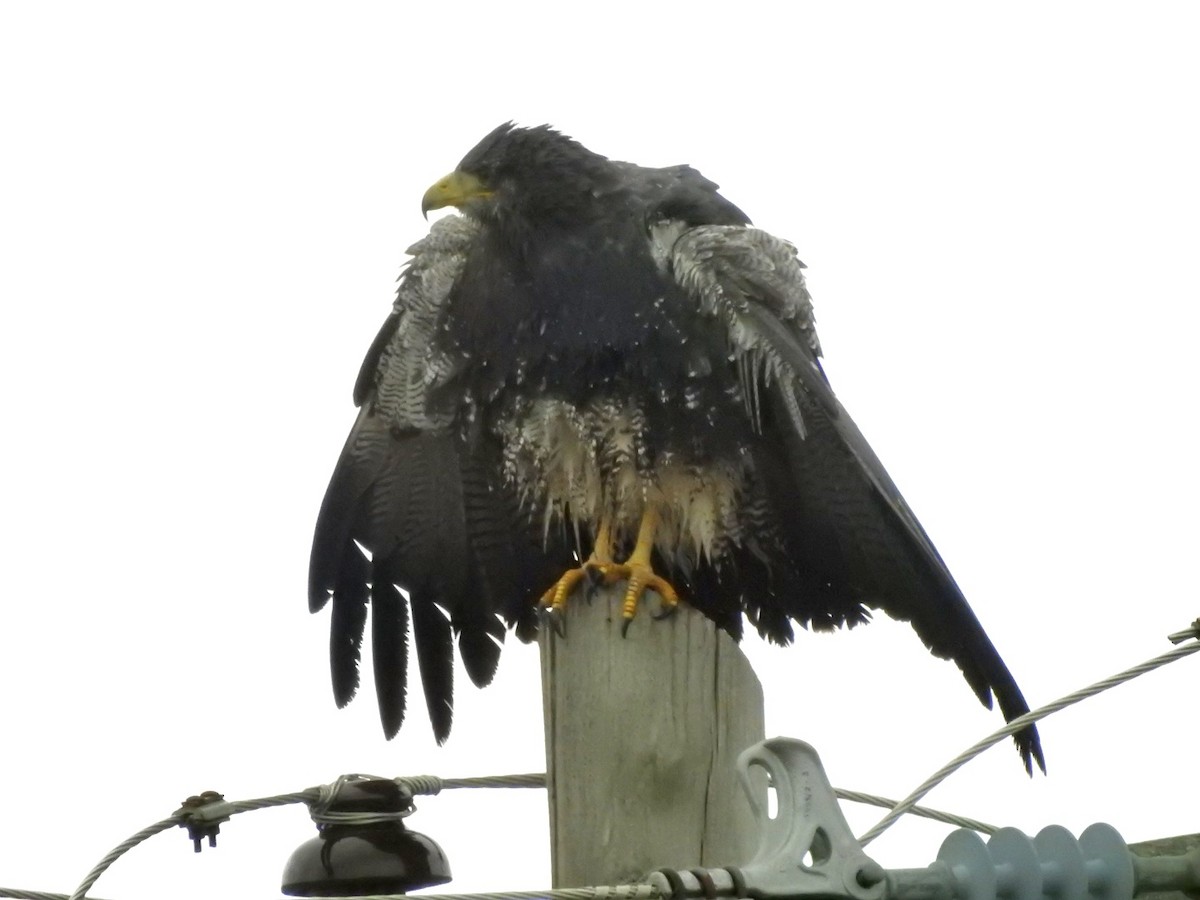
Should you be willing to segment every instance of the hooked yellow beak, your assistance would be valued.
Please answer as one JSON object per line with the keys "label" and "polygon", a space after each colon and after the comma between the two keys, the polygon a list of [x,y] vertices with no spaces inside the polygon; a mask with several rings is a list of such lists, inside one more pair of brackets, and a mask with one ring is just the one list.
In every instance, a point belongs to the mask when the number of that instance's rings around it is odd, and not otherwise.
{"label": "hooked yellow beak", "polygon": [[470,200],[490,197],[493,192],[476,176],[460,171],[456,171],[439,180],[426,191],[422,199],[422,214],[427,218],[428,211],[453,205],[460,208]]}

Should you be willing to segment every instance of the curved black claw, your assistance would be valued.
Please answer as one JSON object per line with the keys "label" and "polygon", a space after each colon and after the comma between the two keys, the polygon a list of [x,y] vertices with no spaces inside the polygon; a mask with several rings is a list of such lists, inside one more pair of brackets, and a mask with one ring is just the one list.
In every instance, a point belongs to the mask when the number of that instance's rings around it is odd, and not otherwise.
{"label": "curved black claw", "polygon": [[669,619],[676,615],[678,610],[678,604],[672,604],[662,601],[658,612],[651,616],[656,621],[661,621]]}
{"label": "curved black claw", "polygon": [[628,630],[633,621],[633,618],[623,618],[620,631],[622,638],[625,638]]}
{"label": "curved black claw", "polygon": [[560,638],[566,639],[566,623],[565,610],[553,608],[541,607],[541,615],[543,619],[553,630]]}

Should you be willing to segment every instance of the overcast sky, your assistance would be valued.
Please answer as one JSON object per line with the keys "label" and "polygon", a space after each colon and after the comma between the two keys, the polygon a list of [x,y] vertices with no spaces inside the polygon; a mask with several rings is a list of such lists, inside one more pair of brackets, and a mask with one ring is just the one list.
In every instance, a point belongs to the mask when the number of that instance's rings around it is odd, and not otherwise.
{"label": "overcast sky", "polygon": [[[1196,409],[1200,223],[1200,13],[1193,4],[499,4],[5,3],[0,18],[0,386],[7,456],[0,470],[4,602],[0,623],[4,812],[0,819],[0,885],[68,892],[110,847],[204,788],[238,799],[302,789],[346,773],[468,775],[544,770],[536,649],[510,642],[492,688],[461,690],[450,744],[436,749],[419,707],[397,741],[383,741],[370,691],[344,712],[333,708],[326,667],[327,618],[306,613],[305,581],[312,522],[354,412],[349,395],[360,360],[389,308],[406,248],[424,233],[420,195],[498,122],[552,123],[602,154],[652,165],[693,163],[762,226],[793,241],[807,265],[831,382],[921,519],[1034,706],[1169,649],[1164,636],[1200,616]],[[1027,779],[1011,746],[997,747],[930,796],[928,803],[1028,831],[1108,820],[1131,841],[1194,832],[1196,658],[1047,719],[1042,728],[1050,776]],[[954,666],[931,659],[908,627],[881,621],[848,635],[803,635],[786,651],[745,642],[766,692],[767,731],[813,742],[837,786],[900,796],[1001,721],[979,707]],[[118,862],[94,892],[113,899],[275,896],[286,855],[313,832],[303,809],[243,815],[224,827],[219,849],[194,857],[183,832],[159,836]],[[460,890],[542,887],[550,883],[543,793],[430,797],[412,822],[447,848]],[[870,848],[886,866],[928,864],[947,829],[905,821]],[[850,823],[861,833],[881,812],[849,807]]]}

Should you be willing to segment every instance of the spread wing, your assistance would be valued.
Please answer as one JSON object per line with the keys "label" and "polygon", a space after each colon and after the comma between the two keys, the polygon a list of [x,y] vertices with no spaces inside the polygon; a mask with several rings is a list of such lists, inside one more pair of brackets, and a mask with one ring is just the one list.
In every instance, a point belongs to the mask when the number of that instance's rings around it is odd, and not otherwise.
{"label": "spread wing", "polygon": [[[821,369],[811,304],[794,247],[764,232],[740,226],[705,226],[673,231],[666,225],[655,235],[662,256],[703,313],[724,323],[748,411],[765,439],[756,459],[783,547],[799,577],[803,590],[763,592],[743,599],[763,634],[785,640],[792,634],[787,619],[813,625],[852,623],[866,618],[865,606],[909,622],[934,655],[955,661],[979,699],[990,708],[994,694],[1009,721],[1029,710],[1020,690],[923,528],[848,413],[835,397]],[[1044,764],[1037,732],[1032,726],[1015,736],[1027,768]]]}
{"label": "spread wing", "polygon": [[452,724],[454,636],[469,676],[476,685],[486,685],[494,675],[504,634],[503,615],[526,640],[532,633],[530,598],[547,582],[545,557],[519,512],[517,499],[500,479],[499,450],[483,439],[465,441],[460,424],[461,406],[437,391],[452,378],[461,361],[437,349],[435,337],[443,319],[448,298],[477,232],[475,226],[462,217],[447,217],[434,224],[429,235],[409,250],[412,260],[402,277],[394,307],[367,354],[354,391],[360,410],[332,476],[318,516],[310,559],[309,602],[314,613],[332,600],[330,653],[334,698],[343,707],[358,689],[360,652],[369,606],[375,686],[385,734],[395,736],[405,716],[410,622],[428,711],[436,738],[444,742]]}

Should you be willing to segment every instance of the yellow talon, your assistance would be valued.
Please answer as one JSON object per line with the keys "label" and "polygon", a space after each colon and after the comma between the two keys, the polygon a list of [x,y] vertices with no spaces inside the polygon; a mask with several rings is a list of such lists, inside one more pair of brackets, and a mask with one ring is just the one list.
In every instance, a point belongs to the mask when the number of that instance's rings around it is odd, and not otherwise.
{"label": "yellow talon", "polygon": [[647,590],[652,590],[658,594],[662,602],[662,610],[655,618],[663,618],[673,613],[679,602],[678,593],[670,582],[655,573],[648,563],[641,563],[632,558],[625,564],[611,563],[595,566],[605,584],[611,584],[623,580],[628,582],[626,591],[623,598],[621,614],[624,621],[622,627],[623,635],[636,614],[639,603]]}
{"label": "yellow talon", "polygon": [[588,574],[587,565],[567,570],[551,588],[544,593],[539,602],[540,607],[560,614],[565,609],[567,598],[575,588]]}
{"label": "yellow talon", "polygon": [[568,598],[581,581],[593,579],[596,567],[611,564],[611,532],[607,521],[602,521],[597,531],[592,552],[588,560],[578,567],[567,570],[542,596],[539,601],[539,606],[545,613],[555,631],[561,636],[565,636],[565,609]]}

